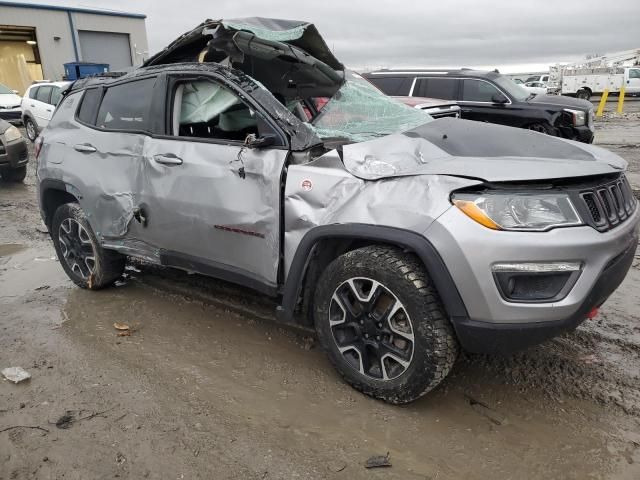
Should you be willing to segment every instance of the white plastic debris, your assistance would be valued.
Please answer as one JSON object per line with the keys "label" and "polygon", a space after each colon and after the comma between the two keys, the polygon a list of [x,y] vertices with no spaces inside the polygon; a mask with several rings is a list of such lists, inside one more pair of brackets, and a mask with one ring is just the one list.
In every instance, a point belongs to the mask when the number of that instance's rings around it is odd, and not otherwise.
{"label": "white plastic debris", "polygon": [[31,375],[21,367],[9,367],[2,370],[2,375],[8,380],[16,384],[31,378]]}

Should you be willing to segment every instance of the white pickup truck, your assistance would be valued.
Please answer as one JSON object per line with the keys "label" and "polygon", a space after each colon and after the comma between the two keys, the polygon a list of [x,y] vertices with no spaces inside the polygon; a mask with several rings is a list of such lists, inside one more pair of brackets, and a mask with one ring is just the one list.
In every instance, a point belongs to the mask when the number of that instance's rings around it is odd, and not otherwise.
{"label": "white pickup truck", "polygon": [[565,69],[560,71],[559,80],[557,84],[558,92],[563,95],[569,95],[588,100],[594,94],[601,94],[606,88],[611,93],[618,93],[623,86],[626,94],[640,94],[640,66],[632,67],[605,67],[574,69]]}

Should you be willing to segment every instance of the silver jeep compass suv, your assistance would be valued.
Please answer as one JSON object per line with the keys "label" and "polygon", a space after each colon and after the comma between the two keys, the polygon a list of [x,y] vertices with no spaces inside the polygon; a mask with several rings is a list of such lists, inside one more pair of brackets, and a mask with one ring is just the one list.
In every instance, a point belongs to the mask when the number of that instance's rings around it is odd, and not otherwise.
{"label": "silver jeep compass suv", "polygon": [[322,346],[346,381],[362,392],[395,403],[410,402],[437,386],[450,371],[460,348],[475,352],[510,352],[576,327],[596,310],[622,281],[636,252],[640,213],[624,174],[625,161],[606,150],[525,130],[456,119],[437,119],[385,96],[336,60],[313,25],[301,22],[254,18],[203,22],[127,76],[80,79],[67,90],[49,125],[37,141],[40,208],[64,270],[79,287],[93,289],[109,286],[122,274],[126,256],[224,279],[279,299],[278,318],[315,328]]}

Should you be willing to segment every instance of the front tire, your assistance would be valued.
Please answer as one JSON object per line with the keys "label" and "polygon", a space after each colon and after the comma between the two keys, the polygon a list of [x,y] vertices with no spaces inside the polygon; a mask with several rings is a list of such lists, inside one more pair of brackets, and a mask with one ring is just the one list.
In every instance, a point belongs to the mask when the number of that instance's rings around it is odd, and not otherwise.
{"label": "front tire", "polygon": [[530,130],[546,134],[552,136],[557,136],[554,128],[546,124],[542,123],[536,123],[529,125],[527,128]]}
{"label": "front tire", "polygon": [[68,203],[59,207],[54,214],[50,232],[59,261],[69,278],[77,285],[82,288],[97,290],[110,285],[122,275],[125,265],[126,257],[116,252],[102,248],[99,244],[91,228],[81,207],[75,203]]}
{"label": "front tire", "polygon": [[22,181],[26,178],[27,172],[27,166],[26,165],[16,168],[3,168],[0,172],[0,176],[4,181],[17,183]]}
{"label": "front tire", "polygon": [[459,347],[452,327],[435,288],[422,264],[415,255],[390,246],[370,246],[348,252],[334,260],[325,270],[319,280],[314,301],[315,325],[320,342],[335,367],[347,382],[361,392],[391,403],[402,404],[412,402],[433,389],[446,377],[455,362]]}

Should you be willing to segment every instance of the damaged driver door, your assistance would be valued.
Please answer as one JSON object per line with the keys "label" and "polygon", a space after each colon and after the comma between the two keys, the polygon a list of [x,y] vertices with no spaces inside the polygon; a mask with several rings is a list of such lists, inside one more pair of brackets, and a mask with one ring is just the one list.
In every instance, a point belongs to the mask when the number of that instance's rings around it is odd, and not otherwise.
{"label": "damaged driver door", "polygon": [[196,78],[177,75],[167,77],[167,118],[165,135],[148,138],[145,147],[146,176],[147,186],[144,190],[141,208],[149,240],[160,248],[161,262],[165,264],[222,278],[264,291],[275,292],[280,255],[280,186],[282,170],[288,154],[284,138],[253,108],[231,88],[212,78],[200,76]]}

